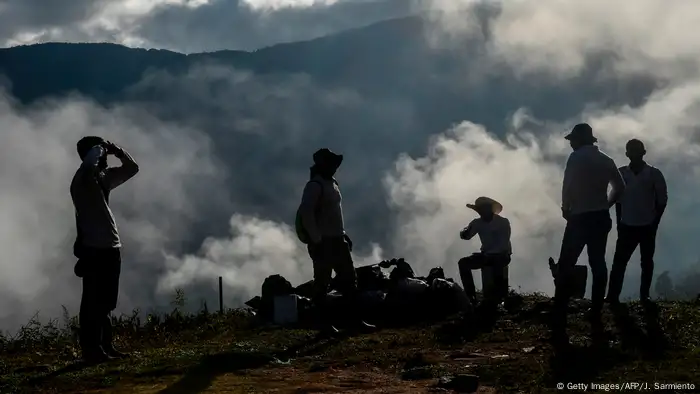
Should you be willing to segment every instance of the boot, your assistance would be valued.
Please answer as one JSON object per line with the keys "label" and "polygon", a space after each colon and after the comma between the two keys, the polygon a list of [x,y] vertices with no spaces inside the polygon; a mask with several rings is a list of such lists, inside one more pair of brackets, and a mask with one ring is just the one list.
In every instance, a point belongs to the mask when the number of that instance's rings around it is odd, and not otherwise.
{"label": "boot", "polygon": [[318,336],[325,337],[331,337],[338,334],[340,332],[339,331],[334,325],[330,324],[324,324],[319,327],[319,331]]}
{"label": "boot", "polygon": [[129,355],[116,350],[113,345],[113,328],[111,324],[111,320],[108,315],[102,320],[101,333],[101,348],[109,357],[114,358],[120,359],[128,357]]}
{"label": "boot", "polygon": [[377,326],[368,323],[363,320],[358,320],[353,324],[352,328],[365,332],[370,332],[376,330]]}
{"label": "boot", "polygon": [[95,348],[90,348],[82,350],[82,358],[85,363],[89,365],[93,365],[102,363],[114,359],[108,355],[100,346]]}
{"label": "boot", "polygon": [[111,345],[106,345],[108,346],[103,346],[104,352],[108,356],[112,358],[119,359],[129,358],[130,354],[118,351]]}

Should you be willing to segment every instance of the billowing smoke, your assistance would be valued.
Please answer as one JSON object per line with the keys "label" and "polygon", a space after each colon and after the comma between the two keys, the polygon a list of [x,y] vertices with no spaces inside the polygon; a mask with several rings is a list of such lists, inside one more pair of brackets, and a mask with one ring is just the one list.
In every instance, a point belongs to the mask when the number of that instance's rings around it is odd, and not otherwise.
{"label": "billowing smoke", "polygon": [[[656,273],[667,269],[679,275],[699,257],[692,238],[700,229],[694,196],[699,191],[697,126],[700,116],[700,84],[694,27],[700,18],[700,4],[680,0],[671,8],[659,1],[622,2],[517,1],[485,4],[466,2],[433,0],[428,34],[431,42],[459,58],[465,42],[472,46],[468,67],[433,77],[441,87],[466,87],[464,108],[454,108],[454,93],[440,95],[416,83],[415,100],[402,91],[390,96],[353,88],[327,87],[312,76],[256,75],[211,65],[192,68],[186,75],[150,74],[128,91],[129,102],[107,108],[73,97],[22,107],[5,96],[0,103],[3,138],[1,165],[3,273],[1,281],[0,319],[7,328],[24,321],[37,310],[54,317],[62,303],[76,310],[81,282],[72,275],[73,214],[67,188],[78,161],[74,149],[78,137],[96,133],[125,146],[142,166],[138,176],[114,192],[113,203],[126,249],[119,310],[163,306],[176,288],[184,288],[190,299],[211,297],[218,276],[224,277],[226,305],[234,305],[257,293],[265,276],[279,272],[296,285],[311,278],[311,265],[291,226],[308,170],[312,151],[324,145],[343,152],[347,158],[338,175],[344,198],[347,227],[355,242],[357,265],[379,261],[382,257],[405,256],[420,275],[439,264],[454,276],[456,259],[479,248],[477,242],[459,241],[458,232],[474,215],[464,204],[483,194],[501,201],[513,226],[514,254],[510,285],[527,290],[552,291],[546,258],[557,255],[564,225],[559,209],[563,163],[570,150],[561,136],[576,122],[589,121],[599,137],[601,148],[624,165],[623,144],[634,136],[646,141],[649,162],[664,170],[669,184],[670,206],[659,233]],[[429,51],[416,43],[415,51],[395,60],[405,67],[392,73],[372,75],[374,81],[388,81],[397,74],[421,75],[417,56]],[[640,270],[632,257],[625,292],[634,296]],[[608,252],[613,255],[615,234],[611,233]]]}
{"label": "billowing smoke", "polygon": [[[557,256],[564,224],[559,208],[563,160],[569,149],[562,136],[575,123],[586,121],[593,125],[603,149],[621,165],[625,164],[624,145],[629,138],[640,138],[647,144],[648,160],[665,172],[670,190],[670,205],[660,231],[657,248],[657,274],[666,269],[679,273],[699,258],[692,236],[700,230],[694,210],[698,207],[693,198],[700,186],[693,175],[698,171],[698,129],[700,97],[700,61],[698,44],[690,30],[700,19],[700,4],[683,0],[670,9],[660,1],[619,2],[614,4],[598,1],[575,4],[563,1],[531,1],[491,2],[431,0],[430,31],[433,45],[460,50],[458,45],[476,37],[487,38],[479,55],[480,70],[508,68],[516,77],[533,80],[544,86],[566,84],[570,79],[595,72],[593,80],[616,80],[631,75],[652,77],[657,82],[658,88],[641,103],[625,102],[610,106],[602,97],[588,103],[579,115],[562,122],[553,122],[527,114],[527,107],[515,114],[505,139],[498,138],[480,126],[466,121],[434,139],[425,158],[402,157],[387,181],[392,198],[400,213],[397,234],[400,244],[427,262],[455,261],[467,249],[456,241],[456,231],[474,215],[464,208],[465,202],[480,195],[489,195],[506,204],[505,213],[513,222],[514,255],[512,270],[516,285],[526,290],[552,290],[552,283],[544,266],[547,256]],[[638,258],[635,254],[628,270],[627,293],[634,296],[639,277]],[[616,236],[613,230],[607,251],[611,262]],[[465,71],[464,78],[470,78],[470,71]],[[562,94],[561,100],[571,100]]]}
{"label": "billowing smoke", "polygon": [[[426,157],[415,159],[404,156],[399,159],[395,170],[386,180],[393,201],[399,212],[397,241],[411,258],[431,264],[453,262],[466,253],[477,250],[478,244],[468,246],[458,240],[457,233],[474,215],[464,204],[481,195],[491,196],[505,205],[503,215],[511,219],[514,254],[511,270],[513,285],[527,291],[552,291],[553,284],[546,268],[547,256],[557,257],[564,225],[559,207],[565,155],[569,149],[563,137],[563,130],[579,121],[587,121],[597,129],[601,148],[621,165],[625,163],[624,145],[630,138],[641,138],[646,142],[649,162],[660,167],[665,172],[669,188],[670,202],[657,242],[657,274],[666,269],[680,273],[686,266],[696,262],[698,253],[693,240],[700,227],[693,213],[697,206],[693,196],[700,190],[700,183],[694,175],[700,168],[696,138],[700,92],[700,84],[694,83],[656,91],[642,107],[584,111],[580,118],[561,124],[550,124],[531,118],[522,111],[513,117],[512,129],[503,141],[481,127],[469,122],[462,123],[435,138]],[[639,274],[638,256],[634,255],[630,266],[626,290],[635,295]],[[612,261],[616,236],[614,230],[609,237],[608,262]],[[456,273],[453,263],[448,270]],[[581,263],[586,264],[584,252]]]}
{"label": "billowing smoke", "polygon": [[3,136],[0,158],[1,207],[0,244],[6,255],[1,264],[4,274],[0,280],[0,321],[16,323],[40,310],[44,316],[56,316],[62,304],[77,306],[81,283],[72,273],[74,261],[71,247],[75,234],[74,214],[69,192],[70,181],[79,164],[75,142],[84,135],[100,135],[126,147],[146,170],[139,174],[133,181],[114,192],[114,202],[118,223],[125,239],[127,259],[139,256],[139,261],[149,264],[136,266],[125,263],[123,279],[130,291],[123,293],[122,304],[132,306],[148,300],[153,296],[142,276],[157,273],[162,250],[176,245],[188,236],[187,229],[204,195],[208,204],[217,205],[217,196],[207,196],[206,190],[223,182],[225,171],[211,155],[209,138],[202,133],[162,122],[135,108],[123,106],[105,109],[83,99],[68,99],[57,102],[50,101],[29,107],[21,107],[3,93],[0,99],[0,120]]}

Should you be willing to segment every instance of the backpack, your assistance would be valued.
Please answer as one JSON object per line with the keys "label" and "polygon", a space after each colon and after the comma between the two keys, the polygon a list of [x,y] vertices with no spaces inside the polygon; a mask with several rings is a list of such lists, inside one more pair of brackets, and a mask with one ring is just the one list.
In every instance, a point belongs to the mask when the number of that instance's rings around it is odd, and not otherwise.
{"label": "backpack", "polygon": [[[305,244],[309,244],[311,240],[310,239],[308,233],[303,225],[300,208],[297,209],[295,221],[295,228],[297,236],[300,241]],[[310,180],[309,183],[313,182],[318,183],[321,187],[321,192],[318,199],[315,209],[315,217],[317,218],[320,213],[321,209],[321,202],[323,197],[324,187],[320,181],[316,180]],[[337,186],[337,181],[333,180],[333,181]]]}

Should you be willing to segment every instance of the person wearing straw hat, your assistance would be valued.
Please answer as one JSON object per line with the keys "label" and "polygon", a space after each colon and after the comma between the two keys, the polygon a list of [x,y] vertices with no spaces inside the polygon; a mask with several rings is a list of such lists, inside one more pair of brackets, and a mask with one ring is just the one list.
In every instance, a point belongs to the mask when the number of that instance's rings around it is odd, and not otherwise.
{"label": "person wearing straw hat", "polygon": [[[584,248],[587,248],[592,276],[592,307],[589,315],[596,334],[601,329],[600,320],[605,294],[608,273],[605,257],[608,235],[612,227],[612,222],[609,210],[618,200],[625,189],[625,183],[614,160],[604,153],[595,145],[597,140],[590,125],[582,123],[575,126],[569,134],[565,136],[573,150],[568,159],[564,173],[562,192],[562,215],[567,222],[563,237],[559,259],[559,269],[555,281],[556,285],[552,326],[552,340],[569,343],[566,334],[567,313],[573,269]],[[612,193],[608,196],[608,188],[612,184]]]}
{"label": "person wearing straw hat", "polygon": [[479,217],[471,221],[469,225],[460,232],[460,239],[469,240],[478,235],[482,244],[480,252],[460,259],[458,265],[460,276],[465,290],[472,303],[475,299],[476,292],[471,271],[488,267],[492,268],[494,273],[494,291],[484,295],[486,305],[494,306],[507,295],[507,279],[503,274],[503,269],[510,263],[512,251],[511,240],[511,227],[508,219],[500,215],[503,209],[503,205],[491,198],[482,196],[477,198],[473,204],[466,205],[478,213]]}

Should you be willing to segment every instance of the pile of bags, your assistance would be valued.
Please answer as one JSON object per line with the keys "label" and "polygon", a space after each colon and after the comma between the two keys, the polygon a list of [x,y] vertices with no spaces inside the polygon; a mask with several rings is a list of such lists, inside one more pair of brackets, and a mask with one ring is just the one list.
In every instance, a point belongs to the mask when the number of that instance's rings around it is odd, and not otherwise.
{"label": "pile of bags", "polygon": [[[331,283],[331,288],[326,300],[330,310],[347,311],[348,307],[359,308],[362,315],[374,321],[384,321],[388,323],[403,323],[430,318],[439,318],[461,312],[471,312],[472,306],[462,288],[450,278],[446,278],[442,267],[432,268],[427,277],[416,277],[412,267],[402,258],[383,261],[377,264],[356,268],[357,282],[359,294],[353,301],[354,305],[347,305],[347,301],[338,293],[335,278]],[[296,298],[299,320],[304,320],[313,315],[313,280],[294,287],[282,275],[272,275],[263,281],[261,296],[257,296],[245,303],[266,320],[272,320],[275,297],[291,295]],[[338,303],[338,308],[333,308],[333,303]],[[389,275],[384,271],[391,269]]]}

